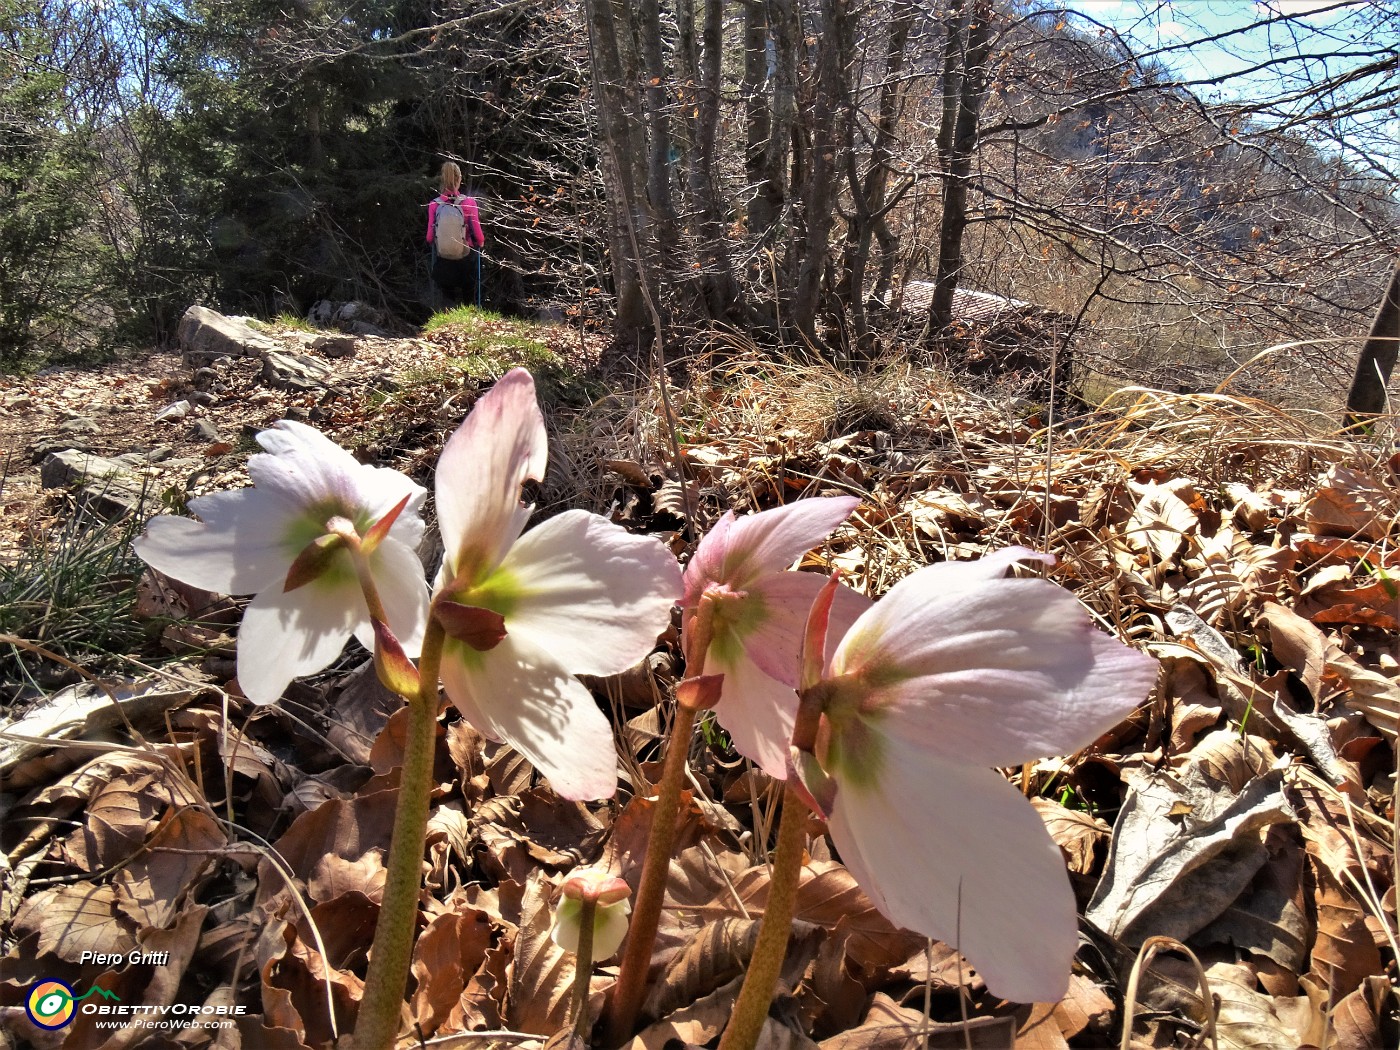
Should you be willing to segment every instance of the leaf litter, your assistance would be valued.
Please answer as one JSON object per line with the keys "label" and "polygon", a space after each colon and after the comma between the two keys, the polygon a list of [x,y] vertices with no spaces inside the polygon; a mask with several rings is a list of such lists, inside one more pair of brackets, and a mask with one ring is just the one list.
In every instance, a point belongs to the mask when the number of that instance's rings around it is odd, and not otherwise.
{"label": "leaf litter", "polygon": [[[777,361],[738,351],[709,362],[672,396],[680,460],[659,397],[645,387],[551,418],[558,463],[544,483],[548,509],[584,505],[636,530],[661,533],[681,556],[725,509],[753,512],[811,494],[856,494],[863,502],[849,524],[803,561],[876,597],[914,566],[1022,543],[1057,555],[1053,578],[1075,591],[1105,627],[1160,658],[1160,686],[1147,706],[1084,752],[1003,772],[1030,796],[1062,853],[1081,907],[1082,944],[1067,997],[1058,1004],[1014,1004],[992,996],[955,948],[894,929],[870,904],[813,822],[787,959],[764,1045],[836,1048],[1118,1046],[1130,976],[1142,946],[1163,935],[1184,942],[1202,962],[1210,1000],[1180,953],[1160,952],[1141,976],[1128,1047],[1198,1045],[1212,1017],[1221,1047],[1367,1047],[1396,1044],[1395,744],[1399,713],[1395,465],[1307,419],[1246,398],[1127,390],[1098,410],[1048,431],[930,371],[897,365],[856,378],[823,365]],[[219,653],[118,682],[74,687],[5,727],[0,773],[6,808],[0,1017],[11,1040],[40,1047],[321,1047],[352,1029],[380,895],[402,750],[397,704],[354,648],[332,671],[294,685],[275,709],[248,706]],[[448,709],[441,723],[404,1045],[538,1046],[566,1026],[574,963],[547,936],[559,885],[575,867],[599,863],[635,884],[651,821],[649,793],[669,686],[684,673],[674,631],[643,666],[591,685],[625,742],[623,790],[615,802],[563,803],[516,752],[485,740]],[[776,822],[770,786],[703,723],[692,745],[691,777],[637,1050],[714,1040],[731,1010],[769,889],[765,851]],[[24,994],[43,977],[105,988],[129,1004],[243,1006],[235,1029],[189,1029],[177,1038],[99,1029],[88,1019],[45,1034],[23,1021]],[[426,464],[452,422],[421,397],[375,419],[377,443]],[[616,977],[616,960],[598,962],[590,990],[596,1014]],[[134,951],[166,956],[164,965],[92,962]],[[343,406],[333,423],[353,433],[356,408]]]}

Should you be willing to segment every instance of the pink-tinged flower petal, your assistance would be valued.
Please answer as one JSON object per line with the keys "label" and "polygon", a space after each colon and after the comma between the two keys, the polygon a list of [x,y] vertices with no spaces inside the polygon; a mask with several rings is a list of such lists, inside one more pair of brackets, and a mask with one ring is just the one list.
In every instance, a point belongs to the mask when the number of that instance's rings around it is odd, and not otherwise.
{"label": "pink-tinged flower petal", "polygon": [[680,570],[673,555],[654,537],[633,535],[597,515],[577,510],[564,512],[537,525],[516,542],[500,565],[501,576],[511,581],[512,602],[506,617],[508,631],[551,655],[558,664],[577,674],[608,675],[622,672],[647,656],[669,623],[673,605],[680,593]]}
{"label": "pink-tinged flower petal", "polygon": [[715,717],[729,734],[736,749],[775,779],[782,780],[787,776],[788,751],[795,721],[798,700],[794,688],[764,673],[742,648],[733,660],[725,659],[726,649],[712,647],[705,668],[707,674],[720,674],[724,676],[721,699],[714,709]]}
{"label": "pink-tinged flower petal", "polygon": [[538,649],[510,633],[499,645],[487,652],[477,652],[458,642],[449,641],[444,650],[441,680],[449,698],[476,728],[491,738],[509,743],[547,778],[556,794],[570,800],[609,798],[615,793],[617,781],[617,756],[610,723],[598,707],[591,693],[557,663],[552,652]]}
{"label": "pink-tinged flower petal", "polygon": [[933,566],[906,577],[857,621],[838,647],[831,664],[832,678],[848,674],[864,693],[862,708],[874,718],[898,720],[899,732],[930,755],[977,765],[1006,766],[1079,749],[1118,723],[1142,702],[1157,680],[1157,662],[1100,631],[1070,592],[1041,579],[987,579],[966,585]]}
{"label": "pink-tinged flower petal", "polygon": [[257,704],[273,704],[295,677],[323,670],[338,657],[357,623],[368,623],[368,614],[362,595],[353,580],[333,587],[317,581],[289,593],[276,586],[265,590],[252,600],[245,612],[237,637],[238,681],[248,699]]}
{"label": "pink-tinged flower petal", "polygon": [[[764,673],[790,686],[796,686],[798,670],[797,663],[807,616],[812,604],[828,577],[814,573],[781,571],[764,575],[747,588],[750,599],[761,603],[764,615],[756,620],[755,628],[740,640],[750,657]],[[829,656],[851,627],[872,605],[871,600],[838,583],[829,619],[826,649]]]}
{"label": "pink-tinged flower petal", "polygon": [[284,501],[249,488],[236,491],[217,493],[191,500],[190,510],[202,516],[203,522],[164,514],[148,520],[144,533],[133,541],[133,548],[142,560],[164,574],[203,589],[224,594],[250,594],[276,583],[279,589],[294,556],[281,542],[283,528],[288,516]]}
{"label": "pink-tinged flower petal", "polygon": [[[393,537],[381,543],[370,556],[370,569],[391,628],[406,654],[413,659],[419,655],[427,620],[428,604],[428,590],[421,562],[415,551]],[[365,608],[365,619],[356,626],[355,635],[362,645],[373,652],[374,634]]]}
{"label": "pink-tinged flower petal", "polygon": [[496,567],[523,530],[532,508],[521,504],[521,488],[525,481],[543,479],[547,460],[547,438],[531,375],[522,369],[512,369],[483,396],[444,447],[436,473],[436,506],[445,547],[444,576],[449,580],[464,569],[478,579]]}
{"label": "pink-tinged flower petal", "polygon": [[796,558],[825,540],[860,505],[857,497],[823,497],[806,499],[738,519],[729,513],[702,539],[686,570],[684,605],[692,609],[707,583],[719,582],[741,591],[760,574],[787,569]]}
{"label": "pink-tinged flower petal", "polygon": [[1048,836],[1038,815],[1017,790],[992,770],[943,761],[898,738],[881,736],[882,773],[877,783],[859,786],[842,778],[828,827],[843,861],[875,904],[893,923],[959,948],[996,994],[1021,1003],[1058,1001],[1066,991],[1077,940],[1075,903],[1060,852]]}

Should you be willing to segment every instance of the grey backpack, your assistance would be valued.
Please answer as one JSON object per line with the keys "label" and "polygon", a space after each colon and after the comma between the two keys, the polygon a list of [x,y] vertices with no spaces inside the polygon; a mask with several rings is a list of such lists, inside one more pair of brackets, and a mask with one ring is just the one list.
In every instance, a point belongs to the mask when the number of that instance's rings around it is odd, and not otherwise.
{"label": "grey backpack", "polygon": [[451,260],[462,259],[467,253],[469,248],[466,229],[465,214],[461,203],[466,199],[459,195],[452,203],[439,202],[435,213],[434,224],[434,244],[436,252],[439,257]]}

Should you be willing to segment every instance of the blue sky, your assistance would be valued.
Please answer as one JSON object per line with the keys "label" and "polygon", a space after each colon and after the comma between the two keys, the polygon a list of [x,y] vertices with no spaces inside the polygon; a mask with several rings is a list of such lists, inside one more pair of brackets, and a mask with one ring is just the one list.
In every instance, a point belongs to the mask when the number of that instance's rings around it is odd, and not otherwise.
{"label": "blue sky", "polygon": [[[1215,89],[1202,88],[1202,95],[1228,100],[1289,85],[1300,86],[1304,78],[1318,80],[1367,59],[1357,56],[1382,42],[1365,40],[1364,29],[1376,21],[1377,0],[1080,0],[1071,7],[1116,30],[1146,50],[1166,49],[1160,58],[1187,81],[1239,71],[1272,58],[1290,58],[1287,64]],[[1248,30],[1216,42],[1203,42],[1207,38],[1234,30]],[[1301,57],[1327,53],[1338,56],[1324,59]]]}
{"label": "blue sky", "polygon": [[1065,5],[1128,39],[1139,56],[1154,57],[1187,83],[1227,76],[1222,84],[1193,83],[1192,90],[1205,101],[1242,104],[1260,124],[1291,127],[1325,149],[1338,149],[1359,159],[1376,174],[1393,176],[1400,165],[1400,121],[1395,104],[1400,95],[1400,72],[1393,68],[1329,86],[1328,82],[1353,71],[1400,55],[1400,0],[1078,0]]}

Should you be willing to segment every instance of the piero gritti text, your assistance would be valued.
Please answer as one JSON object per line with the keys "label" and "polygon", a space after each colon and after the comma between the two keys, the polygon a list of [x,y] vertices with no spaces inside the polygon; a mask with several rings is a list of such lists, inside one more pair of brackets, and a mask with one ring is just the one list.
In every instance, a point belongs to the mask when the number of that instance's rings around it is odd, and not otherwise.
{"label": "piero gritti text", "polygon": [[128,953],[101,953],[89,951],[83,951],[80,956],[79,965],[89,964],[106,966],[135,965],[163,966],[168,964],[170,953],[166,951],[154,951],[148,952],[135,949]]}

